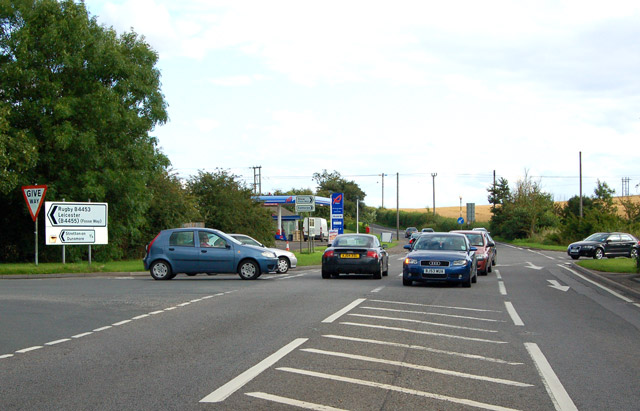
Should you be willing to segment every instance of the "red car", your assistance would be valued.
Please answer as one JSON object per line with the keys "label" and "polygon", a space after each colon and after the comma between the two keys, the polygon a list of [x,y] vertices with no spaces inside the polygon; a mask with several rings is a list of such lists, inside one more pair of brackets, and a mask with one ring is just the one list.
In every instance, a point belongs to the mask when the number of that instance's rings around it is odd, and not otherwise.
{"label": "red car", "polygon": [[472,246],[477,248],[476,254],[477,256],[477,267],[478,275],[485,275],[492,271],[492,264],[494,260],[495,244],[487,235],[486,231],[460,230],[454,230],[450,232],[454,232],[464,234],[468,239],[471,245]]}

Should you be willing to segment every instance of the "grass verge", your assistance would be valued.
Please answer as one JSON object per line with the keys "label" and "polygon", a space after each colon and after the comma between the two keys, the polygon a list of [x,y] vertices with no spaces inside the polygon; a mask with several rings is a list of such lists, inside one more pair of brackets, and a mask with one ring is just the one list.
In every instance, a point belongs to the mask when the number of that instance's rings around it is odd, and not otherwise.
{"label": "grass verge", "polygon": [[617,258],[610,258],[598,260],[594,259],[588,259],[575,261],[578,265],[584,268],[597,271],[613,273],[637,273],[636,262],[634,259],[623,257]]}
{"label": "grass verge", "polygon": [[114,272],[132,272],[145,271],[142,260],[127,260],[125,261],[101,262],[93,262],[90,266],[88,262],[70,263],[65,264],[59,263],[41,263],[36,266],[35,263],[15,263],[0,264],[0,275],[28,275],[49,274],[72,273]]}

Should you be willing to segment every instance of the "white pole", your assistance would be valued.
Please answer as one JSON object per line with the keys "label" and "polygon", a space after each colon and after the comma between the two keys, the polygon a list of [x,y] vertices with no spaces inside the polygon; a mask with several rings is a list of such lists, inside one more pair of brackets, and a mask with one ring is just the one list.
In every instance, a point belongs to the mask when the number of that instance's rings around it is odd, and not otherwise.
{"label": "white pole", "polygon": [[357,203],[356,214],[357,218],[356,223],[356,233],[359,233],[359,199],[357,199]]}

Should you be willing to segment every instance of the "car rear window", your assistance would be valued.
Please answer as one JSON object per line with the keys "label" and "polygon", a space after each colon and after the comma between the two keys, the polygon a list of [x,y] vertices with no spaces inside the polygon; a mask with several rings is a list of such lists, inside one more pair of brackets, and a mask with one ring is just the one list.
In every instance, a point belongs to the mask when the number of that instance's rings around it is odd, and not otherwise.
{"label": "car rear window", "polygon": [[348,247],[362,247],[371,248],[373,243],[371,238],[365,237],[349,236],[344,237],[339,237],[334,241],[333,246]]}
{"label": "car rear window", "polygon": [[482,239],[482,234],[466,234],[466,235],[470,242],[472,246],[484,246],[483,237]]}
{"label": "car rear window", "polygon": [[172,233],[169,240],[169,246],[184,246],[193,247],[195,246],[194,235],[193,231],[178,231]]}

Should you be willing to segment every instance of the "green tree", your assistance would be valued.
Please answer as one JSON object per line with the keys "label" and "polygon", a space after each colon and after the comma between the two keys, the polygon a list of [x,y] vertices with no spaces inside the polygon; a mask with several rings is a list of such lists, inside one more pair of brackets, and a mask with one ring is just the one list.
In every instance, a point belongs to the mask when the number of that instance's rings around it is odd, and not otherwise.
{"label": "green tree", "polygon": [[[19,186],[37,183],[49,185],[46,200],[109,202],[109,245],[94,248],[94,259],[124,258],[128,251],[147,241],[141,230],[147,223],[147,211],[154,198],[147,186],[153,177],[169,167],[169,161],[157,148],[157,140],[148,134],[157,125],[167,121],[166,104],[160,89],[160,73],[155,67],[159,56],[134,31],[118,36],[114,30],[99,25],[94,18],[90,18],[84,4],[72,1],[38,0],[9,1],[3,0],[0,4],[0,151],[0,175],[8,177],[0,188],[0,225],[12,228],[13,235],[0,237],[0,258],[25,259],[31,251],[21,245],[31,237],[31,221],[25,217],[26,206],[16,206],[22,201]],[[70,261],[85,252],[83,247],[68,247]],[[53,247],[41,247],[46,255],[59,259],[59,251]]]}
{"label": "green tree", "polygon": [[250,235],[266,245],[271,245],[275,243],[274,236],[275,230],[270,211],[252,198],[252,190],[241,183],[238,177],[223,170],[216,170],[215,173],[199,171],[198,175],[192,177],[187,183],[187,191],[195,198],[196,206],[207,228],[215,228],[227,233],[240,233]]}
{"label": "green tree", "polygon": [[[356,205],[359,200],[361,208],[365,206],[364,201],[366,195],[355,182],[344,179],[338,171],[329,172],[323,169],[322,173],[313,173],[313,179],[318,185],[316,194],[325,197],[330,197],[332,193],[336,193],[340,192],[344,193],[344,213],[345,219],[350,218],[355,220],[356,216]],[[329,216],[329,211],[327,207],[323,207],[317,210],[316,215],[327,217]]]}

